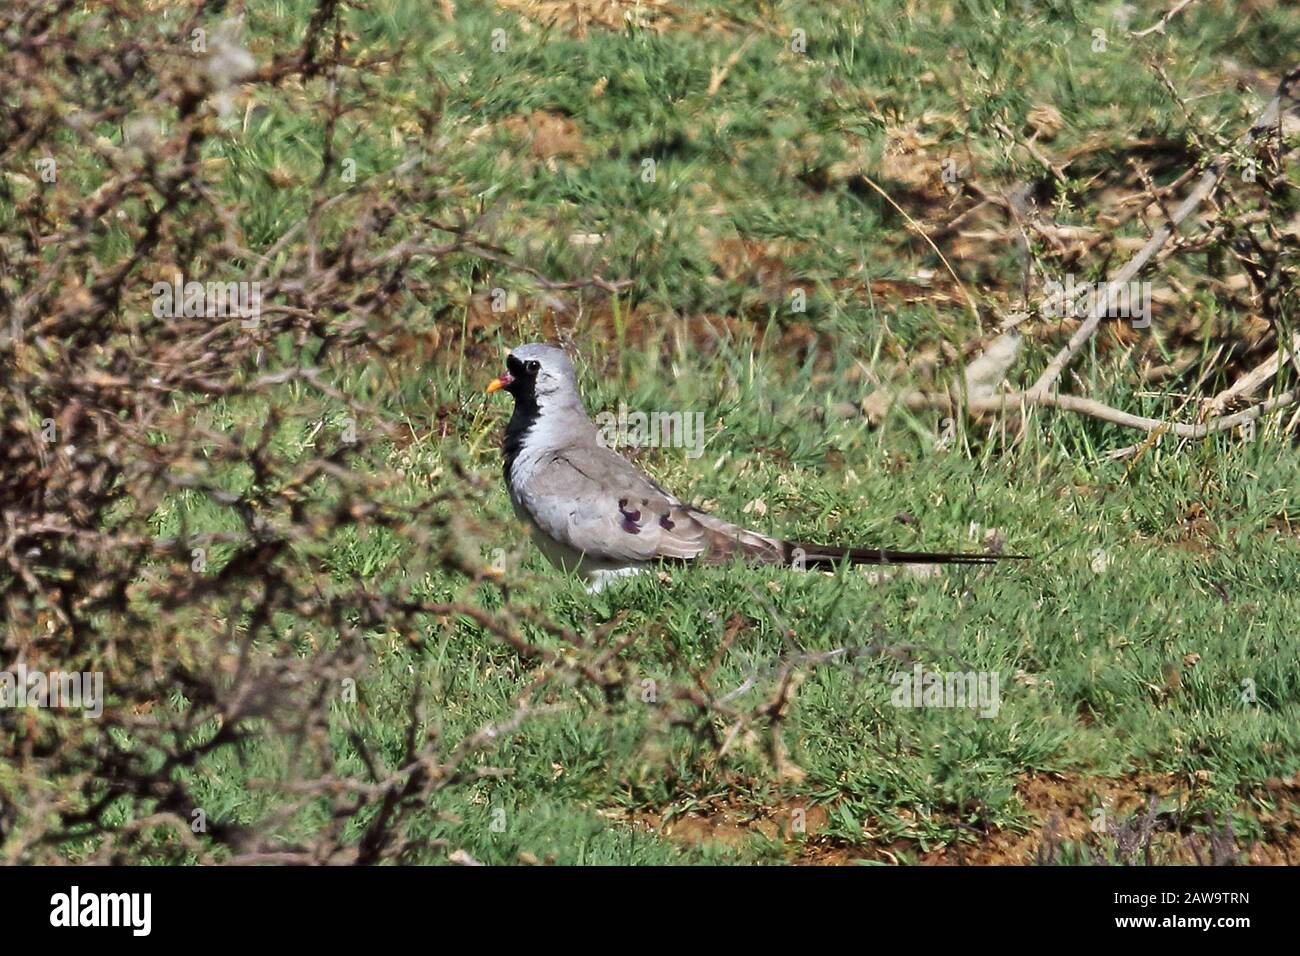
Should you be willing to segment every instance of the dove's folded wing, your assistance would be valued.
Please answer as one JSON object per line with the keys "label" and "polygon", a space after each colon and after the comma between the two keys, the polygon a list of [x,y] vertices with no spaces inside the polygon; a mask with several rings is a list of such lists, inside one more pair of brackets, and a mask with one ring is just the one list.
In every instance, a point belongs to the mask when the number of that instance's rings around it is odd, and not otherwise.
{"label": "dove's folded wing", "polygon": [[541,529],[556,540],[594,559],[613,562],[704,559],[718,561],[738,551],[747,552],[746,536],[755,538],[753,545],[779,549],[779,541],[758,536],[699,513],[659,486],[624,458],[604,447],[569,447],[548,454],[531,475],[525,495],[528,508]]}

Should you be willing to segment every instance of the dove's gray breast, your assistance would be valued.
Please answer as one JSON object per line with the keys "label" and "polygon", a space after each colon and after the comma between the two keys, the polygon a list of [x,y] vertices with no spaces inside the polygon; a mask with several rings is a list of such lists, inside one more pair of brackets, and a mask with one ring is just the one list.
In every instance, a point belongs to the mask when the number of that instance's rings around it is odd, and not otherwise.
{"label": "dove's gray breast", "polygon": [[507,429],[505,479],[515,515],[529,523],[535,543],[551,562],[565,569],[588,571],[623,567],[628,563],[617,558],[609,560],[597,541],[575,541],[574,527],[580,527],[601,510],[601,488],[568,467],[569,458],[583,450],[608,451],[599,445],[596,429],[582,408],[569,408],[567,402],[549,403],[543,415],[538,407],[519,409]]}

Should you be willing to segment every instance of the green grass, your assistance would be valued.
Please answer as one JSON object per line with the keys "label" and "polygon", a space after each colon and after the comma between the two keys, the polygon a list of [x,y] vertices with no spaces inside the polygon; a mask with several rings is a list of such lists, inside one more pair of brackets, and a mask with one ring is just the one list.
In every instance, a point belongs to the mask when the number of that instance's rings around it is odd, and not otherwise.
{"label": "green grass", "polygon": [[[513,597],[584,633],[622,613],[612,638],[636,635],[622,657],[664,687],[710,665],[733,618],[740,628],[711,678],[714,688],[740,687],[757,667],[759,683],[735,703],[753,705],[772,692],[768,672],[784,654],[862,648],[852,659],[807,668],[783,728],[789,759],[804,773],[779,776],[756,741],[740,741],[723,760],[688,732],[662,729],[635,695],[611,710],[575,691],[556,713],[528,722],[487,760],[503,774],[434,800],[420,829],[487,863],[513,863],[521,853],[560,863],[774,862],[798,856],[798,840],[688,846],[613,820],[617,814],[720,806],[828,808],[827,838],[853,851],[907,841],[904,860],[991,826],[1021,832],[1037,827],[1015,784],[1036,771],[1110,780],[1141,772],[1188,782],[1187,818],[1234,816],[1238,836],[1261,836],[1262,784],[1300,771],[1300,553],[1291,524],[1300,513],[1300,453],[1268,428],[1251,444],[1234,435],[1156,447],[1132,465],[1101,458],[1137,434],[1069,413],[1037,412],[1024,427],[962,422],[949,450],[935,450],[939,415],[894,411],[880,427],[836,410],[869,392],[868,374],[893,379],[896,361],[978,333],[961,300],[880,301],[866,284],[940,266],[892,208],[836,170],[844,163],[875,175],[891,131],[916,121],[930,141],[923,163],[954,156],[987,186],[1041,179],[1042,167],[994,133],[995,123],[1022,131],[1035,104],[1054,104],[1066,125],[1046,150],[1058,158],[1097,141],[1050,200],[1059,222],[1092,224],[1100,181],[1118,177],[1133,139],[1183,141],[1187,124],[1143,56],[1157,56],[1212,129],[1235,137],[1258,105],[1235,91],[1219,66],[1227,55],[1268,73],[1300,44],[1300,21],[1280,3],[1247,17],[1222,4],[1193,5],[1161,36],[1135,41],[1114,26],[1115,3],[681,4],[676,28],[592,29],[581,39],[484,3],[460,2],[450,23],[425,2],[390,0],[347,14],[355,55],[409,46],[401,66],[363,90],[345,83],[335,156],[355,159],[359,178],[381,176],[415,149],[430,149],[448,184],[448,208],[482,204],[514,253],[549,276],[632,280],[614,304],[592,293],[560,321],[577,344],[588,407],[703,411],[709,430],[703,456],[649,449],[639,460],[665,486],[734,520],[754,498],[767,505],[749,524],[794,539],[921,549],[975,548],[995,529],[1028,563],[872,584],[852,570],[826,575],[740,566],[671,570],[670,584],[648,574],[595,596],[542,562],[499,489],[469,521],[488,531],[480,550],[507,549]],[[413,329],[438,328],[452,345],[416,368],[353,360],[334,366],[339,384],[409,422],[414,442],[390,452],[407,481],[392,493],[417,501],[455,480],[453,462],[495,481],[507,401],[481,395],[502,350],[552,328],[527,277],[487,272],[468,258],[427,277],[436,286],[401,318]],[[414,685],[424,686],[448,741],[509,715],[528,668],[466,618],[429,623],[420,645],[377,632],[357,713],[339,713],[337,748],[357,770],[345,731],[353,726],[390,762],[401,756],[400,726]],[[298,89],[266,97],[246,133],[207,146],[248,208],[241,225],[251,245],[264,248],[306,212],[306,192],[275,183],[269,169],[306,184],[321,174],[321,130],[293,109]],[[993,720],[958,710],[891,707],[892,676],[916,662],[931,670],[997,672],[1003,705]],[[199,767],[211,815],[246,822],[269,810],[247,782],[275,774],[283,755],[271,740]],[[722,239],[782,244],[788,280],[809,290],[807,313],[709,258]],[[400,537],[377,533],[343,542],[331,558],[333,574],[382,587],[405,576],[409,549]],[[1144,414],[1172,414],[1176,399],[1134,393],[1118,350],[1080,356],[1076,389]],[[532,159],[504,123],[538,109],[570,118],[585,147],[582,158]],[[987,302],[1017,307],[1020,267],[1009,244],[953,263]],[[296,42],[306,3],[248,3],[247,36],[259,60]],[[517,311],[460,337],[475,302],[500,282],[521,296]],[[220,530],[216,509],[182,496],[159,519],[159,530]],[[878,176],[903,207],[941,223],[943,203]],[[1014,377],[1030,382],[1061,338],[1033,337]],[[464,577],[442,570],[417,583],[437,599],[462,594]],[[713,96],[710,72],[746,39],[752,43]],[[256,419],[257,409],[216,404],[206,413],[227,425]],[[1173,326],[1158,319],[1149,333],[1175,349]],[[793,28],[807,30],[808,56],[788,49]],[[1244,316],[1223,302],[1216,321],[1235,329]],[[302,442],[309,423],[289,422],[280,440]],[[1107,29],[1108,52],[1090,51],[1092,29]],[[1132,26],[1149,26],[1161,7],[1144,4]],[[605,235],[594,249],[568,241],[577,232]],[[441,112],[435,132],[421,136],[424,111]],[[483,585],[476,600],[494,608],[500,595]],[[490,49],[496,28],[506,30],[506,52]],[[590,316],[615,313],[618,335]],[[641,179],[644,159],[656,160],[654,183]],[[1203,276],[1204,256],[1177,266]],[[308,812],[293,827],[322,825]]]}
{"label": "green grass", "polygon": [[[1021,830],[1033,825],[1013,790],[1021,775],[1041,770],[1115,779],[1135,770],[1198,782],[1184,810],[1190,819],[1210,810],[1220,819],[1246,805],[1265,781],[1296,773],[1300,742],[1296,577],[1300,551],[1273,519],[1297,512],[1296,453],[1268,442],[1204,441],[1176,455],[1156,451],[1132,470],[1089,457],[1085,440],[1112,445],[1119,435],[1062,415],[1035,423],[1028,440],[1006,451],[977,433],[943,454],[902,427],[876,431],[857,420],[816,422],[797,373],[781,381],[747,371],[781,367],[781,357],[757,352],[681,368],[678,382],[715,383],[700,405],[717,430],[710,453],[694,461],[672,449],[646,452],[643,462],[658,479],[687,496],[717,500],[716,513],[739,517],[746,501],[763,499],[768,515],[750,522],[789,537],[918,548],[977,547],[969,529],[996,529],[1032,563],[870,584],[851,570],[828,576],[745,566],[672,570],[670,585],[646,575],[594,597],[543,562],[528,543],[501,491],[475,520],[493,530],[483,546],[508,549],[513,600],[539,607],[581,632],[624,612],[615,636],[637,635],[623,655],[641,676],[667,686],[708,665],[720,647],[722,625],[737,614],[743,625],[711,681],[720,690],[741,686],[757,667],[761,679],[737,704],[755,704],[771,692],[771,671],[784,653],[863,649],[855,659],[808,669],[784,730],[792,761],[807,774],[797,782],[777,779],[760,747],[739,748],[722,762],[691,736],[650,727],[648,705],[633,695],[607,721],[597,703],[574,694],[562,712],[529,723],[486,762],[508,774],[429,808],[428,831],[488,862],[511,862],[522,852],[563,863],[763,860],[795,852],[762,845],[685,849],[611,822],[597,811],[676,810],[722,799],[760,807],[823,804],[834,809],[829,835],[852,847],[866,826],[877,839],[944,845],[977,823]],[[467,619],[431,625],[420,650],[389,634],[374,635],[373,664],[360,690],[362,716],[340,717],[340,727],[359,726],[375,751],[397,761],[407,700],[417,682],[426,688],[449,741],[509,715],[528,670]],[[438,393],[461,406],[453,442],[422,438],[401,452],[413,499],[426,492],[424,479],[458,458],[474,472],[493,474],[500,464],[492,441],[509,403],[483,399],[475,381],[458,388],[450,371],[437,378]],[[964,711],[891,707],[892,677],[917,661],[929,670],[997,672],[1003,706],[993,720]],[[264,811],[245,785],[279,764],[270,745],[205,766],[213,814],[241,821]],[[389,535],[373,534],[337,551],[333,567],[339,578],[383,583],[404,574],[403,543]],[[591,396],[625,390],[654,407],[675,408],[675,383],[646,364],[638,376],[592,384]],[[441,599],[460,592],[460,577],[449,573],[423,581],[420,591]],[[1213,529],[1188,532],[1191,506],[1203,507]],[[823,354],[829,381],[838,378],[836,355]],[[489,826],[496,810],[504,811],[502,833]],[[1245,681],[1253,682],[1255,703],[1243,702]],[[917,516],[914,526],[894,520],[902,511]]]}

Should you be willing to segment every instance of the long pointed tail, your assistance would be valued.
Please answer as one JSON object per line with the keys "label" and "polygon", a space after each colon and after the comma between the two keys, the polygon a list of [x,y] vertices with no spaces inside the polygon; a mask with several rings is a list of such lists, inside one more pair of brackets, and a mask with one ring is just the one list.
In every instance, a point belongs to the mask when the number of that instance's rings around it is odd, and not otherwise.
{"label": "long pointed tail", "polygon": [[1026,556],[944,552],[914,552],[888,549],[856,548],[843,548],[788,541],[782,541],[785,563],[815,568],[835,566],[846,560],[853,564],[885,565],[890,564],[990,564],[1005,560],[1028,560]]}
{"label": "long pointed tail", "polygon": [[944,552],[913,552],[880,548],[849,548],[788,541],[723,521],[694,509],[689,509],[690,516],[711,535],[710,545],[701,559],[710,562],[724,561],[738,555],[761,563],[793,565],[804,568],[832,568],[846,560],[853,564],[882,565],[897,564],[990,564],[1005,560],[1029,560],[1026,556]]}

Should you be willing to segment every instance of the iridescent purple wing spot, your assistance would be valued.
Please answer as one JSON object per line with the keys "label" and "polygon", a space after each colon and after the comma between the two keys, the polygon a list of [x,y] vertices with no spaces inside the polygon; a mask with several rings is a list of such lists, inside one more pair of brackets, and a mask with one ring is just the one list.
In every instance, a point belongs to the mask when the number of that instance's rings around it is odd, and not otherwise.
{"label": "iridescent purple wing spot", "polygon": [[629,499],[624,498],[619,500],[619,508],[622,521],[623,530],[632,534],[640,534],[640,529],[639,524],[641,517],[640,510],[630,510],[626,507]]}

